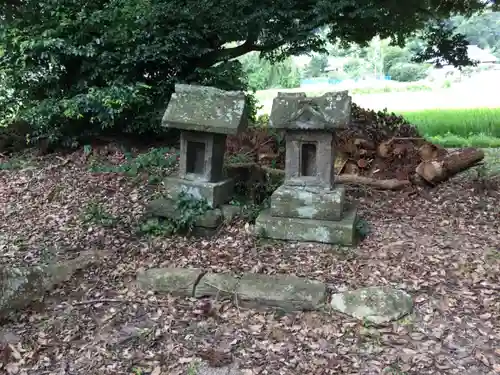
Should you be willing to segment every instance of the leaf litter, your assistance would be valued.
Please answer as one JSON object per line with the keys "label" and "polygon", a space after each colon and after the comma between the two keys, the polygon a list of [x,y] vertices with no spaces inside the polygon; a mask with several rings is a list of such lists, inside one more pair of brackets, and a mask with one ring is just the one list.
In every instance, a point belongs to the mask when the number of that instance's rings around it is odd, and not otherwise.
{"label": "leaf litter", "polygon": [[[500,374],[500,208],[496,191],[482,191],[471,178],[456,178],[424,195],[410,197],[400,193],[349,189],[349,198],[359,202],[360,216],[369,222],[371,233],[357,248],[348,249],[316,244],[301,244],[255,239],[242,222],[232,222],[213,238],[166,237],[138,235],[136,228],[144,213],[144,204],[158,190],[144,179],[131,178],[118,173],[90,173],[86,157],[80,151],[63,157],[49,156],[34,159],[36,166],[0,172],[0,266],[35,264],[51,256],[73,256],[89,249],[103,253],[101,262],[79,272],[71,280],[45,296],[44,304],[35,304],[11,321],[3,321],[0,331],[0,371],[10,374],[192,374],[201,362],[213,367],[235,365],[247,374]],[[386,326],[371,326],[348,317],[327,311],[291,314],[243,309],[226,301],[185,299],[143,292],[136,289],[134,281],[138,269],[162,266],[199,267],[216,272],[226,271],[293,274],[324,281],[333,292],[373,285],[386,285],[407,290],[415,299],[415,312],[401,321]]]}

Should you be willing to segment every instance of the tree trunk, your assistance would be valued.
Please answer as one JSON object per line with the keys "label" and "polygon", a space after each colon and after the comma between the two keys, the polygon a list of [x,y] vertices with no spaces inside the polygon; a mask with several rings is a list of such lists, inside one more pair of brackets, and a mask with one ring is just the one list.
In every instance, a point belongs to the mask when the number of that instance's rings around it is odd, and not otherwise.
{"label": "tree trunk", "polygon": [[363,185],[386,190],[400,190],[411,185],[411,183],[409,180],[387,179],[383,180],[355,175],[349,174],[343,174],[335,177],[335,182],[340,183],[354,185]]}
{"label": "tree trunk", "polygon": [[424,161],[419,164],[416,169],[416,173],[422,177],[423,179],[432,184],[436,184],[447,180],[453,176],[463,171],[472,167],[480,162],[484,157],[484,151],[476,149],[469,148],[466,149],[455,151],[435,160]]}

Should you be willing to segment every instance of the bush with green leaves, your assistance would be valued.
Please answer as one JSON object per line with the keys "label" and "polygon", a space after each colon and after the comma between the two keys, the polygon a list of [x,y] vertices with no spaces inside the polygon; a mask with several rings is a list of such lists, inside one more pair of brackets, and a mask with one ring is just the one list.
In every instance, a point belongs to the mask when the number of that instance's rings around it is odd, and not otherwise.
{"label": "bush with green leaves", "polygon": [[409,63],[396,63],[388,70],[388,74],[390,75],[392,80],[396,81],[405,82],[412,82],[416,81],[421,80],[427,77],[428,66],[423,64]]}
{"label": "bush with green leaves", "polygon": [[[240,62],[234,59],[254,51],[274,62],[284,61],[287,57],[311,52],[326,53],[326,41],[339,42],[344,46],[354,43],[364,44],[378,34],[382,39],[391,37],[397,43],[403,44],[406,38],[429,24],[436,25],[423,34],[430,44],[424,53],[441,54],[453,64],[467,64],[463,37],[440,31],[445,25],[436,21],[449,18],[453,14],[471,15],[491,4],[482,0],[460,0],[444,3],[440,0],[421,0],[408,3],[377,0],[356,2],[341,0],[300,1],[296,0],[217,0],[90,0],[85,1],[25,0],[5,2],[0,9],[0,38],[1,42],[0,69],[2,84],[12,90],[12,95],[0,98],[0,118],[7,118],[11,121],[26,121],[31,127],[29,141],[41,140],[67,145],[75,145],[98,135],[132,134],[136,136],[154,137],[163,130],[159,124],[176,82],[218,86],[222,89],[247,89],[248,83]],[[6,117],[6,111],[13,111],[14,116]]]}
{"label": "bush with green leaves", "polygon": [[273,64],[269,61],[259,57],[258,53],[249,53],[239,59],[247,78],[249,88],[256,90],[263,90],[273,88],[292,88],[300,86],[300,73],[297,67],[293,63],[290,57],[278,63]]}

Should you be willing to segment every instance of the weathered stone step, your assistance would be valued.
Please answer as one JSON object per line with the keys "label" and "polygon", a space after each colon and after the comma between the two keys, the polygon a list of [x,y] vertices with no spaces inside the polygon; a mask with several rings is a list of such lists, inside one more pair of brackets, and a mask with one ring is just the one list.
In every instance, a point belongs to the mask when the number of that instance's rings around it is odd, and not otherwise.
{"label": "weathered stone step", "polygon": [[[200,269],[168,268],[152,268],[139,273],[137,277],[137,285],[145,290],[171,294],[175,296],[200,298],[207,297],[215,299],[231,299],[236,305],[254,308],[264,307],[279,308],[287,312],[295,311],[320,310],[328,301],[327,285],[322,282],[292,275],[278,274],[272,275],[245,273],[239,277],[233,273],[207,273]],[[341,293],[332,294],[329,304],[332,309],[351,316],[360,320],[379,324],[400,319],[412,311],[413,303],[411,296],[402,290],[374,286]]]}
{"label": "weathered stone step", "polygon": [[356,244],[356,231],[357,209],[354,207],[350,207],[342,214],[342,219],[337,221],[306,219],[301,218],[273,217],[269,209],[262,211],[256,220],[255,227],[255,231],[257,235],[264,237],[282,240],[309,242],[316,242],[350,246]]}

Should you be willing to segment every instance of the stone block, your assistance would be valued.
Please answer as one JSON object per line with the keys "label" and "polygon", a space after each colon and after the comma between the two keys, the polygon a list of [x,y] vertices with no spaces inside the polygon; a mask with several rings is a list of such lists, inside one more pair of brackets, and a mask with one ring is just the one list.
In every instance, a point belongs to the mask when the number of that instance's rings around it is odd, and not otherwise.
{"label": "stone block", "polygon": [[411,296],[403,290],[394,289],[386,287],[381,287],[373,286],[341,293],[337,293],[332,295],[330,304],[332,308],[343,313],[364,321],[368,321],[375,324],[382,324],[399,319],[413,311],[413,302]]}
{"label": "stone block", "polygon": [[240,215],[242,211],[242,207],[233,205],[226,204],[221,206],[222,213],[223,219],[224,221],[228,222],[232,220]]}
{"label": "stone block", "polygon": [[223,180],[223,169],[226,135],[208,133],[203,132],[181,131],[180,149],[179,172],[179,178],[196,181],[213,182],[217,182]]}
{"label": "stone block", "polygon": [[203,270],[197,269],[169,268],[151,268],[137,274],[137,283],[140,288],[147,291],[152,291],[166,293],[176,296],[187,297],[193,297],[195,286],[203,274]]}
{"label": "stone block", "polygon": [[293,130],[294,129],[310,129],[323,130],[341,128],[349,125],[351,118],[351,108],[352,98],[348,95],[348,91],[340,91],[338,92],[330,92],[318,97],[306,97],[304,93],[293,93],[293,95],[281,92],[274,98],[270,116],[270,126],[279,129]]}
{"label": "stone block", "polygon": [[47,291],[51,291],[56,285],[71,280],[75,272],[98,262],[99,258],[99,254],[92,251],[79,253],[79,256],[73,259],[55,258],[46,263],[31,266],[13,267],[0,267],[0,318],[8,317],[11,314],[22,310],[32,303],[43,298]]}
{"label": "stone block", "polygon": [[[180,213],[177,209],[177,204],[175,200],[171,199],[160,198],[149,202],[146,208],[146,213],[151,216],[167,218],[175,220],[180,217]],[[211,209],[198,217],[193,225],[196,227],[213,228],[217,228],[223,223],[223,217],[222,210],[217,208],[218,209]]]}
{"label": "stone block", "polygon": [[215,297],[221,299],[234,298],[239,281],[236,275],[232,274],[224,273],[206,273],[201,279],[195,289],[194,298],[209,297]]}
{"label": "stone block", "polygon": [[242,276],[238,284],[236,297],[239,304],[246,305],[250,307],[277,307],[287,311],[295,311],[314,310],[321,306],[324,302],[326,297],[326,285],[318,281],[287,275],[275,275],[253,274],[247,273]]}
{"label": "stone block", "polygon": [[216,182],[192,181],[174,177],[167,177],[164,181],[165,188],[164,192],[167,198],[176,199],[181,192],[184,192],[192,195],[197,199],[205,199],[211,208],[216,208],[227,202],[231,199],[233,193],[234,183],[233,179],[226,179],[222,181]]}
{"label": "stone block", "polygon": [[345,187],[341,185],[336,185],[331,189],[327,189],[320,187],[296,186],[282,185],[272,194],[271,199],[270,211],[272,216],[277,217],[283,217],[337,221],[341,219],[344,211],[345,191]]}
{"label": "stone block", "polygon": [[307,242],[316,242],[341,245],[349,246],[355,244],[356,223],[357,209],[350,207],[344,211],[342,219],[338,221],[316,220],[297,218],[275,217],[271,216],[270,209],[262,211],[255,221],[255,231],[260,236],[274,239]]}
{"label": "stone block", "polygon": [[244,130],[248,124],[248,111],[245,98],[245,93],[241,91],[227,91],[212,87],[182,84],[175,84],[175,91],[172,95],[162,120],[162,126],[184,130],[204,132],[231,135],[235,135]]}
{"label": "stone block", "polygon": [[296,186],[321,186],[327,188],[332,187],[335,179],[335,172],[334,163],[335,157],[334,134],[330,132],[318,131],[288,131],[285,137],[286,143],[285,176],[284,184]]}

